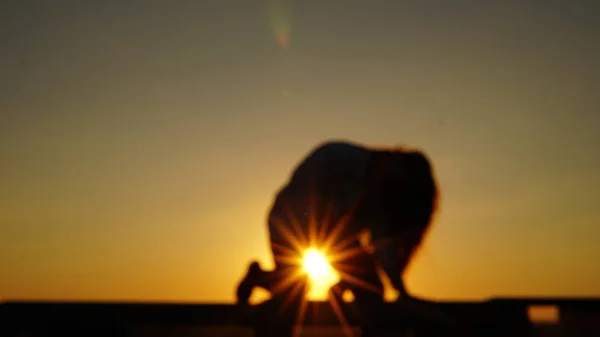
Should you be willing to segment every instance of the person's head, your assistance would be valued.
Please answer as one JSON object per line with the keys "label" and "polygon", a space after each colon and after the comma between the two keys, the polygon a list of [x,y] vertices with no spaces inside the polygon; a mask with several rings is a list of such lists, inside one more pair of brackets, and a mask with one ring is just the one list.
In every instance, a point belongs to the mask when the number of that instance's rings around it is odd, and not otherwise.
{"label": "person's head", "polygon": [[437,185],[429,159],[421,152],[401,148],[390,150],[374,150],[364,200],[368,219],[372,222],[366,224],[371,232],[371,239],[381,260],[387,260],[381,264],[389,265],[390,272],[396,273],[396,269],[404,270],[428,229],[436,209],[438,194]]}

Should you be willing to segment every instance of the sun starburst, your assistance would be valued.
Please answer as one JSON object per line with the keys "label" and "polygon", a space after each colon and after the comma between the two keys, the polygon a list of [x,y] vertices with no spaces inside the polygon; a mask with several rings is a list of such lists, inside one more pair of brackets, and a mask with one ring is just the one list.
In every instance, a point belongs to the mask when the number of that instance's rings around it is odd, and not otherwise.
{"label": "sun starburst", "polygon": [[[299,214],[294,211],[295,207],[289,204],[284,206],[285,214],[282,219],[272,219],[277,231],[286,242],[281,245],[273,245],[280,253],[276,257],[281,263],[297,265],[297,271],[289,275],[274,289],[273,293],[289,292],[290,302],[293,297],[298,295],[294,285],[307,276],[310,283],[310,287],[299,308],[297,322],[300,326],[305,313],[307,299],[329,298],[335,313],[347,334],[351,332],[339,304],[332,297],[328,296],[329,289],[341,279],[346,283],[368,290],[381,293],[381,290],[365,281],[352,275],[353,269],[352,261],[354,256],[364,253],[364,249],[356,245],[357,239],[356,234],[347,227],[353,216],[352,211],[345,214],[336,214],[336,210],[333,204],[319,205],[318,199],[313,192],[308,200],[306,212]],[[288,292],[291,286],[295,291]]]}

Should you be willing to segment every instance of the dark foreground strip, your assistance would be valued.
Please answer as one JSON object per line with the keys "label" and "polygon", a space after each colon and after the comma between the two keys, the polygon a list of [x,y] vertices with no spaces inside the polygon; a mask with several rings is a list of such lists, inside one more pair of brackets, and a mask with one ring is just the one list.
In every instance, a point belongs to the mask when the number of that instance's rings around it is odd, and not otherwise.
{"label": "dark foreground strip", "polygon": [[[153,325],[158,326],[256,326],[256,322],[277,320],[281,324],[293,324],[297,313],[278,314],[265,305],[252,306],[244,308],[225,304],[166,304],[144,303],[92,303],[70,302],[8,302],[0,304],[0,336],[14,335],[17,330],[44,330],[62,327],[82,327],[107,333],[111,330]],[[381,324],[389,327],[414,326],[431,326],[432,322],[448,320],[449,324],[459,324],[463,326],[479,327],[486,330],[507,330],[521,329],[530,324],[527,315],[527,307],[533,305],[558,305],[562,317],[567,321],[576,315],[592,317],[592,321],[600,322],[600,299],[550,298],[523,298],[519,299],[497,299],[481,302],[419,302],[419,310],[401,303],[388,303],[380,310]],[[328,302],[309,302],[302,325],[340,325],[339,321]],[[351,304],[343,304],[342,309],[345,318],[350,325],[360,325],[359,317]]]}

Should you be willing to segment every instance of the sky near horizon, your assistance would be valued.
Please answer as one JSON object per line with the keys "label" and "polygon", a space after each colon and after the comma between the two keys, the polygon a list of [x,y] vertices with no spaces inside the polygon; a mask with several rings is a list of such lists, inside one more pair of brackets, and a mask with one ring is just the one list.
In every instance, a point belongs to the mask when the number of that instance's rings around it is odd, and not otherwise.
{"label": "sky near horizon", "polygon": [[0,2],[0,299],[40,299],[232,302],[234,286],[252,257],[270,266],[265,219],[273,196],[300,158],[325,139],[346,139],[370,145],[407,144],[424,149],[433,160],[442,191],[441,208],[425,244],[406,276],[409,290],[422,297],[441,299],[481,299],[493,296],[600,296],[600,156],[600,4],[595,1],[430,1],[338,0],[274,1],[226,0],[29,1],[9,0]]}

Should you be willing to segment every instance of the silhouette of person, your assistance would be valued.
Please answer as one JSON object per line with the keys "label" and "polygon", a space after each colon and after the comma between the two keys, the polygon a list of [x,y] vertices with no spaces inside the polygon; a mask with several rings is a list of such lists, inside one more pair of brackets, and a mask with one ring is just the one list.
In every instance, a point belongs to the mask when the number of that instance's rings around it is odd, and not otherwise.
{"label": "silhouette of person", "polygon": [[[383,302],[383,287],[376,270],[378,263],[389,277],[393,286],[400,294],[400,298],[410,298],[403,281],[403,273],[427,231],[436,209],[438,191],[429,159],[420,151],[401,148],[371,148],[358,144],[345,141],[329,141],[319,145],[297,166],[287,183],[278,191],[268,217],[268,232],[275,265],[272,271],[264,271],[257,262],[251,262],[246,275],[237,287],[237,301],[241,304],[247,303],[254,287],[261,287],[270,292],[273,299],[296,304],[303,299],[307,288],[307,281],[300,262],[304,251],[310,246],[326,250],[333,268],[339,272],[342,281],[334,288],[338,291],[351,290],[358,307],[372,307]],[[369,231],[371,241],[369,250],[360,243],[359,234]]]}

